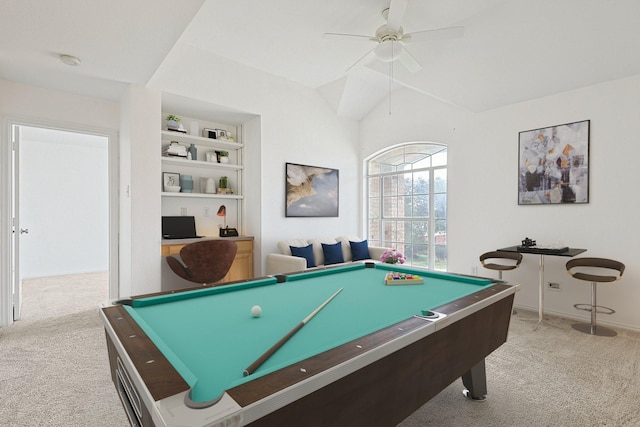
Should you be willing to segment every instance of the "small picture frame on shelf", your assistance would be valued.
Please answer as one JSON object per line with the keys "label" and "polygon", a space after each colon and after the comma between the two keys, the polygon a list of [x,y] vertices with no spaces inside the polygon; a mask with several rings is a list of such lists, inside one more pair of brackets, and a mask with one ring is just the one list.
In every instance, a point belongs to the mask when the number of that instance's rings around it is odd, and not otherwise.
{"label": "small picture frame on shelf", "polygon": [[163,192],[180,192],[180,173],[163,172]]}

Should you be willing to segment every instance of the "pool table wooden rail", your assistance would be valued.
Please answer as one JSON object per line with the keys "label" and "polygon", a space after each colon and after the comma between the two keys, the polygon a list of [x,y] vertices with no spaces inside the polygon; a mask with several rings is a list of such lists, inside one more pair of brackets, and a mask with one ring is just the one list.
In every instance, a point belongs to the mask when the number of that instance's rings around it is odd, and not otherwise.
{"label": "pool table wooden rail", "polygon": [[[112,326],[120,342],[129,355],[136,355],[131,359],[137,371],[143,379],[152,397],[157,401],[190,389],[189,386],[156,346],[121,305],[117,305],[103,309],[104,314]],[[115,350],[114,344],[107,333],[107,343]],[[114,370],[115,366],[112,366],[112,373]]]}

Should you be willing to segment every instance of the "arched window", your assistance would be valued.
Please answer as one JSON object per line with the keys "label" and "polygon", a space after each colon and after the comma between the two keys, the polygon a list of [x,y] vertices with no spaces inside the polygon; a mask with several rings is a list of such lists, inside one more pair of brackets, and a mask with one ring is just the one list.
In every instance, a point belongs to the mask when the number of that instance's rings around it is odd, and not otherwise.
{"label": "arched window", "polygon": [[447,149],[445,145],[433,143],[410,143],[395,147],[375,155],[366,161],[367,176],[366,181],[367,207],[366,211],[368,240],[371,245],[395,248],[407,256],[407,264],[439,270],[447,270]]}

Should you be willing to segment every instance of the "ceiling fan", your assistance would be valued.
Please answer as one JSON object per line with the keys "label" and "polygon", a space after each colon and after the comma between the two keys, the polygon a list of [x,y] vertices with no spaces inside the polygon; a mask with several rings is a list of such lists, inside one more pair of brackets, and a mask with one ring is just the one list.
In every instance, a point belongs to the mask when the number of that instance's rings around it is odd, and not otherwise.
{"label": "ceiling fan", "polygon": [[411,72],[418,72],[422,67],[412,54],[406,49],[405,44],[432,41],[460,37],[464,34],[464,27],[461,26],[419,31],[405,34],[401,23],[407,8],[408,0],[391,0],[389,8],[383,9],[382,14],[387,22],[379,27],[373,36],[337,33],[325,33],[322,37],[334,39],[376,42],[376,46],[347,69],[348,71],[358,66],[363,65],[374,59],[389,63],[397,60]]}

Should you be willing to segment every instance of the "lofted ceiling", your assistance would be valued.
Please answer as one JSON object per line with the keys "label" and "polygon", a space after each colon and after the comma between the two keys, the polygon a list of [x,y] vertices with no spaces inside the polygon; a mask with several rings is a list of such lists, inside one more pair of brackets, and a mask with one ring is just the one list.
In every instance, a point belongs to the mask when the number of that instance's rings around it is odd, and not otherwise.
{"label": "lofted ceiling", "polygon": [[[47,2],[32,0],[0,0],[0,78],[109,99],[118,99],[127,83],[146,84],[167,56],[186,45],[317,90],[341,116],[359,119],[388,96],[390,88],[405,87],[472,112],[477,112],[640,73],[640,1],[630,0],[409,0],[402,22],[405,33],[452,26],[465,26],[464,37],[406,45],[423,68],[413,74],[396,61],[392,65],[376,61],[346,72],[349,67],[373,48],[376,44],[322,38],[324,32],[372,35],[385,21],[381,13],[391,0],[189,0],[176,3],[163,0],[110,1],[62,0]],[[56,58],[61,52],[79,56],[83,62],[77,68],[64,65]],[[395,82],[390,85],[390,72]]]}

